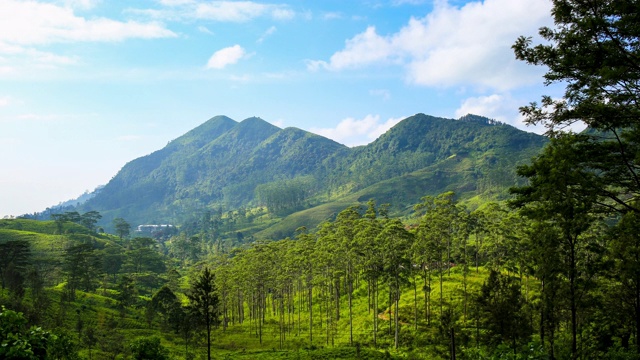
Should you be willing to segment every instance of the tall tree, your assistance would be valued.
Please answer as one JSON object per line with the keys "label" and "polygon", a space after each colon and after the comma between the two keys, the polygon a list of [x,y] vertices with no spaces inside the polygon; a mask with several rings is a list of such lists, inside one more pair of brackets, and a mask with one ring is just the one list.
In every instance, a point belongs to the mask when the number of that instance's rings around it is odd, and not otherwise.
{"label": "tall tree", "polygon": [[529,185],[511,189],[515,197],[511,204],[522,209],[522,214],[534,220],[543,222],[548,226],[558,228],[557,248],[561,253],[564,273],[569,283],[569,298],[571,319],[572,357],[577,357],[579,299],[584,295],[585,285],[584,277],[589,264],[594,258],[585,254],[590,251],[589,238],[585,235],[596,219],[593,215],[593,210],[596,203],[596,194],[583,190],[588,189],[594,176],[579,165],[578,158],[582,155],[575,151],[575,138],[571,135],[558,134],[531,165],[524,165],[518,168],[518,174],[529,179]]}
{"label": "tall tree", "polygon": [[377,238],[380,243],[384,244],[382,249],[384,252],[384,270],[387,276],[392,300],[393,300],[394,330],[394,345],[397,350],[399,344],[399,305],[401,294],[401,286],[407,282],[406,278],[408,275],[411,264],[407,253],[411,246],[413,238],[411,233],[407,231],[402,223],[397,219],[392,219],[386,223],[382,231]]}
{"label": "tall tree", "polygon": [[[610,238],[611,239],[610,254],[615,266],[612,276],[612,299],[619,299],[614,305],[622,316],[617,317],[619,324],[630,329],[635,329],[636,345],[636,353],[640,354],[640,235],[640,215],[633,213],[628,213],[611,229]],[[629,314],[633,314],[630,318]]]}
{"label": "tall tree", "polygon": [[475,308],[479,310],[475,315],[479,317],[483,327],[487,331],[484,333],[485,339],[484,343],[490,346],[495,347],[502,343],[505,343],[512,347],[515,354],[519,345],[528,338],[532,331],[527,320],[527,315],[523,308],[524,302],[520,289],[520,285],[512,278],[508,276],[492,270],[488,278],[482,286],[479,294],[474,298]]}
{"label": "tall tree", "polygon": [[538,32],[548,42],[534,46],[530,37],[520,37],[513,47],[517,58],[533,65],[543,65],[549,69],[544,77],[546,84],[558,83],[566,85],[564,96],[560,99],[544,96],[540,105],[533,103],[520,109],[530,124],[542,124],[553,134],[578,122],[585,123],[596,131],[576,137],[579,144],[574,150],[583,156],[575,159],[582,169],[592,169],[597,176],[588,189],[598,195],[598,204],[609,210],[640,212],[640,208],[635,200],[640,196],[640,66],[640,3],[636,0],[554,0],[552,12],[555,28],[544,27]]}
{"label": "tall tree", "polygon": [[126,237],[130,235],[131,226],[127,221],[120,217],[113,219],[113,225],[115,229],[116,233],[116,234],[121,240]]}
{"label": "tall tree", "polygon": [[102,265],[101,260],[91,244],[87,243],[83,243],[71,246],[65,250],[63,268],[67,281],[66,288],[68,299],[75,300],[75,291],[78,289],[85,291],[93,291],[97,286],[97,281],[102,270]]}
{"label": "tall tree", "polygon": [[207,359],[211,360],[211,333],[212,327],[218,325],[219,321],[219,301],[215,284],[215,279],[214,274],[210,271],[208,267],[205,267],[201,274],[198,275],[190,290],[187,295],[189,301],[189,305],[191,309],[205,328],[207,336]]}
{"label": "tall tree", "polygon": [[3,290],[7,287],[12,295],[19,299],[24,295],[24,283],[26,279],[27,271],[27,267],[29,264],[31,252],[30,251],[30,242],[21,240],[9,241],[0,242],[0,283]]}
{"label": "tall tree", "polygon": [[461,209],[456,201],[454,192],[446,192],[435,197],[427,196],[422,198],[422,203],[415,205],[414,208],[418,214],[423,213],[416,234],[418,243],[414,247],[420,254],[423,263],[428,263],[428,266],[437,270],[439,275],[440,299],[440,315],[442,315],[444,303],[443,296],[443,278],[445,271],[449,271],[451,267],[452,256],[451,251],[453,242],[458,234],[459,230],[464,228],[461,223]]}
{"label": "tall tree", "polygon": [[349,314],[349,343],[353,345],[353,321],[352,304],[354,275],[355,269],[357,265],[357,261],[359,250],[355,241],[356,231],[356,223],[361,218],[359,206],[352,206],[339,213],[334,224],[336,228],[336,236],[339,243],[340,249],[344,259],[344,269],[347,291]]}
{"label": "tall tree", "polygon": [[374,346],[377,346],[378,317],[378,292],[379,281],[382,276],[384,254],[381,248],[381,244],[377,241],[377,237],[382,230],[382,221],[378,218],[377,214],[381,212],[380,209],[376,209],[376,204],[374,200],[370,200],[366,211],[363,217],[359,221],[357,225],[356,243],[362,258],[362,269],[364,277],[368,283],[369,303],[369,308],[372,314],[373,330],[372,328],[373,342]]}
{"label": "tall tree", "polygon": [[94,232],[96,231],[96,225],[98,221],[102,218],[102,215],[97,211],[90,211],[81,215],[80,220],[80,224],[82,225],[91,231]]}

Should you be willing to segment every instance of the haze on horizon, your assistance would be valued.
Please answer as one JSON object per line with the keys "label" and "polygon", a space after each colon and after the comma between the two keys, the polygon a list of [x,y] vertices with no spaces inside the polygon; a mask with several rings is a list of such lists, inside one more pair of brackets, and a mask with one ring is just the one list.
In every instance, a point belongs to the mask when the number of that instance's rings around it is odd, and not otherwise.
{"label": "haze on horizon", "polygon": [[539,27],[552,25],[549,0],[464,0],[262,1],[149,0],[132,3],[95,0],[22,1],[7,0],[0,2],[0,145],[4,167],[0,177],[0,217],[33,213],[72,198],[109,181],[125,163],[156,150],[215,115],[225,115],[239,121],[255,115],[280,127],[296,126],[350,146],[368,143],[405,117],[418,113],[455,119],[470,112],[495,119],[529,131],[540,131],[524,127],[517,107],[539,100],[541,95],[561,96],[561,88],[544,88],[541,77],[545,70],[517,62],[510,47],[519,35],[535,36]]}

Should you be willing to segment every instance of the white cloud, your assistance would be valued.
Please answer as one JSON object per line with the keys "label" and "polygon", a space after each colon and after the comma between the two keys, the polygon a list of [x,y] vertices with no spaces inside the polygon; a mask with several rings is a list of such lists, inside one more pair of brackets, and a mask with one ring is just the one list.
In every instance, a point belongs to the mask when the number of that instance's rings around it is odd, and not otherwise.
{"label": "white cloud", "polygon": [[244,22],[261,17],[268,17],[277,20],[288,20],[294,18],[296,13],[286,5],[261,3],[250,1],[206,1],[184,0],[161,0],[160,4],[166,7],[163,9],[130,9],[129,12],[150,16],[157,19],[182,20],[190,20],[194,19],[224,22]]}
{"label": "white cloud", "polygon": [[10,74],[15,72],[16,70],[14,67],[10,66],[0,66],[0,75],[5,75]]}
{"label": "white cloud", "polygon": [[345,49],[332,55],[329,62],[319,61],[314,61],[310,63],[317,67],[323,67],[330,70],[339,70],[359,67],[381,62],[388,62],[396,52],[396,50],[391,42],[376,33],[375,27],[369,26],[365,32],[357,35],[353,38],[346,41]]}
{"label": "white cloud", "polygon": [[428,2],[426,1],[428,0],[393,0],[392,3],[392,5],[397,6],[406,5],[404,4],[411,5],[422,5]]}
{"label": "white cloud", "polygon": [[541,69],[534,68],[516,60],[511,47],[519,35],[535,35],[539,27],[553,24],[550,15],[551,2],[544,0],[486,0],[470,2],[461,7],[450,6],[446,1],[437,1],[433,12],[422,18],[412,18],[409,23],[397,32],[386,36],[378,34],[375,28],[370,26],[363,32],[346,41],[344,49],[334,53],[328,61],[313,60],[306,63],[309,70],[324,68],[335,71],[378,64],[400,64],[405,68],[407,81],[420,85],[431,86],[452,86],[466,84],[503,90],[539,80]]}
{"label": "white cloud", "polygon": [[153,38],[176,37],[175,33],[165,28],[162,24],[153,22],[145,23],[133,21],[122,22],[105,18],[93,18],[89,19],[75,15],[72,8],[58,6],[53,4],[30,1],[26,2],[11,0],[2,0],[0,4],[0,43],[15,46],[50,44],[59,42],[92,41],[100,42],[109,41],[120,41],[131,38]]}
{"label": "white cloud", "polygon": [[343,18],[343,14],[339,12],[327,12],[322,14],[322,19],[327,20],[332,20],[341,19]]}
{"label": "white cloud", "polygon": [[382,98],[385,101],[389,100],[391,97],[391,93],[389,90],[383,89],[374,89],[369,91],[369,94],[373,96]]}
{"label": "white cloud", "polygon": [[17,119],[21,121],[27,121],[46,122],[57,121],[64,117],[56,114],[48,114],[44,115],[32,113],[28,113],[17,116]]}
{"label": "white cloud", "polygon": [[274,121],[269,121],[271,124],[280,128],[284,128],[285,121],[283,119],[279,119]]}
{"label": "white cloud", "polygon": [[470,97],[462,101],[461,105],[455,112],[455,117],[458,118],[468,114],[478,115],[493,119],[516,127],[523,130],[531,132],[542,133],[546,130],[541,126],[527,126],[524,121],[524,117],[519,112],[519,107],[527,102],[522,99],[516,99],[507,93],[502,94],[493,94],[486,96]]}
{"label": "white cloud", "polygon": [[68,7],[70,7],[79,9],[84,10],[88,10],[93,8],[97,6],[101,1],[102,0],[64,0],[64,4]]}
{"label": "white cloud", "polygon": [[38,47],[58,43],[81,42],[115,42],[133,38],[152,39],[178,36],[162,24],[154,22],[121,21],[98,17],[86,18],[75,14],[74,9],[89,9],[95,6],[98,2],[93,0],[78,0],[62,1],[63,5],[33,1],[1,0],[0,5],[0,52],[7,64],[0,69],[0,74],[12,73],[19,69],[34,65],[41,68],[49,68],[61,65],[71,65],[79,62],[78,57],[52,53],[48,51],[43,51]]}
{"label": "white cloud", "polygon": [[206,27],[204,26],[199,26],[198,28],[198,32],[199,31],[206,34],[211,35],[216,35],[213,32]]}
{"label": "white cloud", "polygon": [[369,143],[377,138],[399,122],[405,118],[391,118],[384,122],[380,122],[380,116],[369,114],[362,119],[348,118],[344,119],[334,128],[311,128],[310,131],[334,140],[349,146],[354,146],[363,145]]}
{"label": "white cloud", "polygon": [[261,43],[267,38],[274,34],[277,30],[278,29],[274,26],[271,26],[270,28],[266,30],[264,34],[256,41],[259,43]]}
{"label": "white cloud", "polygon": [[493,94],[488,96],[472,97],[465,99],[455,113],[456,118],[469,114],[474,114],[494,119],[503,122],[513,124],[515,125],[518,112],[518,107],[514,106],[514,102],[511,98],[504,95],[497,94]]}
{"label": "white cloud", "polygon": [[230,80],[236,83],[248,83],[254,80],[254,76],[253,76],[249,74],[237,75],[234,74],[229,76],[229,80]]}
{"label": "white cloud", "polygon": [[10,103],[10,98],[6,96],[2,97],[0,97],[0,107],[4,107],[9,105]]}
{"label": "white cloud", "polygon": [[207,65],[207,69],[221,69],[225,67],[236,63],[246,55],[245,50],[239,45],[235,45],[230,47],[224,48],[215,52],[208,61]]}
{"label": "white cloud", "polygon": [[178,6],[192,4],[195,2],[192,0],[159,0],[158,2],[163,5],[168,6]]}
{"label": "white cloud", "polygon": [[[525,124],[525,118],[519,111],[519,107],[527,103],[525,99],[517,99],[506,93],[504,94],[494,94],[486,96],[472,97],[465,99],[460,106],[455,112],[455,116],[458,118],[467,114],[474,114],[494,119],[509,124],[526,131],[538,133],[543,133],[548,130],[543,125],[529,125]],[[582,122],[578,122],[565,129],[577,132],[584,130],[585,126]]]}

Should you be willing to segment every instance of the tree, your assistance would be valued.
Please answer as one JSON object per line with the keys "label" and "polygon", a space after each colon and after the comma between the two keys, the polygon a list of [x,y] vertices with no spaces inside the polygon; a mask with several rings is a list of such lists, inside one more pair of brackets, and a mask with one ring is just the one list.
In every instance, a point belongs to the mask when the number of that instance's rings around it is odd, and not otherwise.
{"label": "tree", "polygon": [[129,242],[129,250],[125,253],[126,259],[124,266],[127,271],[136,273],[145,272],[151,272],[160,273],[165,271],[166,267],[162,255],[156,250],[157,246],[157,242],[153,238],[140,237],[136,237]]}
{"label": "tree", "polygon": [[133,305],[135,301],[136,295],[136,288],[133,280],[130,276],[122,275],[118,284],[118,293],[116,299],[118,302],[118,307],[123,311],[129,306]]}
{"label": "tree", "polygon": [[[613,233],[618,232],[612,242],[611,255],[617,267],[611,285],[618,284],[622,286],[610,290],[610,294],[629,296],[623,303],[637,304],[640,284],[635,263],[638,239],[630,213],[640,214],[640,175],[640,28],[639,24],[640,4],[637,0],[554,0],[552,12],[555,28],[541,28],[539,32],[547,43],[534,46],[530,37],[520,37],[513,47],[517,58],[530,64],[546,66],[548,70],[544,77],[546,84],[558,83],[566,86],[563,97],[559,100],[544,95],[540,105],[533,103],[520,109],[528,123],[544,125],[553,139],[542,158],[538,158],[523,174],[533,180],[532,185],[518,190],[518,198],[526,202],[545,192],[547,208],[537,215],[548,214],[540,228],[557,231],[556,241],[551,241],[553,234],[548,234],[546,243],[561,251],[558,259],[563,262],[557,272],[565,275],[569,282],[572,337],[572,355],[576,357],[576,319],[578,291],[578,286],[585,288],[584,277],[580,279],[580,269],[591,270],[582,260],[592,258],[579,255],[587,249],[584,235],[593,222],[593,213],[602,212],[616,215],[616,220],[623,219]],[[543,304],[549,304],[549,291],[554,292],[558,290],[554,267],[542,260],[537,267],[543,277]],[[582,122],[590,128],[579,134],[563,132],[567,127]],[[557,319],[547,313],[541,322],[550,321],[550,325],[557,324]],[[638,307],[633,305],[623,316],[629,321],[629,313],[638,313]],[[640,324],[637,314],[633,322]],[[553,185],[553,181],[560,181],[557,187]],[[542,250],[536,256],[545,255]]]}
{"label": "tree", "polygon": [[160,343],[160,337],[154,336],[152,337],[146,337],[137,339],[130,344],[130,348],[133,356],[133,359],[138,360],[170,360],[169,351]]}
{"label": "tree", "polygon": [[[612,319],[618,323],[619,328],[635,329],[636,339],[640,339],[640,236],[640,214],[628,213],[610,230],[610,255],[614,263],[611,299],[616,299],[615,306],[615,312],[621,315]],[[636,352],[640,354],[640,341],[636,340]]]}
{"label": "tree", "polygon": [[7,287],[12,295],[19,299],[24,295],[24,284],[30,259],[30,245],[29,241],[18,240],[12,241],[0,242],[0,282],[3,290]]}
{"label": "tree", "polygon": [[520,37],[513,47],[517,58],[530,64],[547,66],[548,70],[544,77],[546,84],[558,83],[567,85],[562,100],[544,96],[540,105],[533,103],[520,109],[529,124],[541,124],[547,127],[551,136],[577,122],[586,123],[593,131],[575,138],[580,145],[575,148],[582,156],[578,160],[581,168],[592,170],[597,176],[588,189],[598,195],[598,204],[607,210],[640,212],[637,200],[640,195],[640,120],[640,28],[639,24],[640,4],[635,0],[554,0],[552,12],[556,28],[542,27],[538,33],[549,43],[533,46],[531,37]]}
{"label": "tree", "polygon": [[103,270],[106,274],[112,275],[114,283],[116,280],[116,276],[119,272],[125,260],[125,255],[124,251],[122,247],[117,245],[109,245],[104,248],[101,252],[100,258],[102,258]]}
{"label": "tree", "polygon": [[399,342],[399,305],[401,293],[401,287],[405,282],[411,266],[407,253],[410,248],[413,239],[412,234],[407,231],[399,219],[394,219],[387,222],[382,231],[377,237],[377,241],[382,244],[381,250],[384,251],[384,258],[383,262],[384,270],[388,280],[391,298],[393,301],[394,308],[393,312],[394,316],[395,331],[394,336],[394,346],[398,350]]}
{"label": "tree", "polygon": [[149,310],[162,316],[162,324],[167,327],[173,326],[176,331],[180,330],[180,321],[182,317],[181,310],[182,312],[181,305],[177,297],[169,287],[165,285],[153,295],[151,302],[149,305]]}
{"label": "tree", "polygon": [[520,285],[514,281],[511,277],[503,275],[496,271],[492,270],[488,278],[482,286],[479,293],[474,299],[477,311],[476,315],[482,324],[482,328],[487,329],[485,343],[493,347],[495,347],[502,343],[506,343],[512,346],[515,355],[518,345],[528,338],[532,331],[527,320],[527,314],[523,309],[524,301],[520,289]]}
{"label": "tree", "polygon": [[558,134],[538,157],[534,158],[531,165],[523,165],[518,168],[518,174],[529,179],[529,185],[510,189],[516,197],[510,202],[512,206],[520,208],[523,215],[535,221],[543,222],[549,227],[558,229],[554,247],[561,253],[562,269],[568,281],[572,340],[571,351],[574,359],[577,355],[577,348],[579,300],[588,288],[589,271],[597,256],[591,253],[595,247],[589,241],[587,233],[596,219],[592,213],[596,203],[596,194],[585,190],[589,188],[594,176],[590,171],[581,168],[578,160],[582,155],[575,151],[576,142],[574,136]]}
{"label": "tree", "polygon": [[377,347],[377,338],[379,309],[378,308],[379,280],[383,277],[384,263],[384,253],[381,249],[385,244],[377,241],[377,236],[382,232],[383,226],[383,220],[378,218],[377,214],[386,215],[386,205],[376,209],[376,202],[372,199],[367,202],[367,208],[364,215],[357,223],[357,232],[355,240],[362,258],[363,275],[368,283],[368,295],[369,309],[373,309],[372,314],[372,325],[373,345]]}
{"label": "tree", "polygon": [[356,265],[357,252],[359,253],[355,239],[356,224],[361,218],[359,206],[352,206],[340,212],[337,217],[335,223],[335,234],[339,243],[339,248],[345,260],[345,278],[347,290],[349,313],[349,344],[353,345],[353,320],[352,307],[353,285],[353,275]]}
{"label": "tree", "polygon": [[91,231],[94,232],[96,231],[96,225],[98,221],[102,218],[102,216],[99,212],[95,211],[89,211],[80,216],[80,224],[82,225]]}
{"label": "tree", "polygon": [[130,236],[131,225],[122,218],[118,217],[113,220],[113,225],[115,229],[116,233],[116,234],[121,240],[126,237]]}
{"label": "tree", "polygon": [[[451,250],[453,241],[457,237],[460,230],[464,228],[461,216],[463,209],[458,205],[453,192],[445,192],[435,197],[429,196],[423,197],[421,203],[414,206],[415,212],[425,212],[422,216],[416,232],[417,244],[414,245],[414,252],[418,252],[418,260],[425,266],[436,269],[439,274],[440,300],[440,315],[442,316],[444,303],[443,296],[443,277],[445,270],[450,271],[452,258]],[[428,275],[430,283],[430,272]]]}
{"label": "tree", "polygon": [[215,284],[215,279],[214,274],[210,271],[208,267],[205,267],[201,274],[198,275],[187,296],[189,300],[189,306],[192,312],[196,314],[196,317],[205,328],[207,335],[207,359],[211,360],[211,331],[212,327],[218,325],[219,321],[219,301]]}
{"label": "tree", "polygon": [[65,359],[74,360],[79,358],[76,353],[74,344],[64,335],[58,336],[50,332],[34,326],[27,328],[27,321],[22,313],[10,310],[2,306],[0,309],[0,358],[7,360],[25,360],[52,359]]}
{"label": "tree", "polygon": [[97,281],[102,268],[101,260],[91,244],[86,243],[83,243],[69,247],[65,250],[63,268],[65,274],[67,279],[66,288],[68,300],[75,300],[75,290],[78,289],[85,291],[93,291],[97,286]]}

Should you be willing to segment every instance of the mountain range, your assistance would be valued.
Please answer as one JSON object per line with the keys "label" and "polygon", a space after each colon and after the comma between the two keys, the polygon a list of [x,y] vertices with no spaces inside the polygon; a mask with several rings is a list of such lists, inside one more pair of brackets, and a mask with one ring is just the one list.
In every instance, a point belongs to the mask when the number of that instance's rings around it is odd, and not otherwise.
{"label": "mountain range", "polygon": [[290,235],[297,226],[312,227],[349,205],[375,199],[379,204],[391,203],[391,211],[400,214],[406,212],[425,195],[435,195],[444,191],[453,191],[472,206],[483,201],[505,199],[508,188],[522,182],[515,173],[516,166],[530,160],[547,142],[547,138],[480,116],[468,115],[456,120],[417,114],[403,120],[370,144],[351,148],[324,137],[293,127],[281,129],[255,116],[238,122],[224,116],[217,116],[172,141],[162,149],[129,162],[108,183],[75,209],[79,211],[97,210],[102,214],[106,227],[115,217],[122,217],[135,226],[139,224],[180,224],[204,212],[266,207],[273,221],[252,231],[258,236],[273,237]]}

